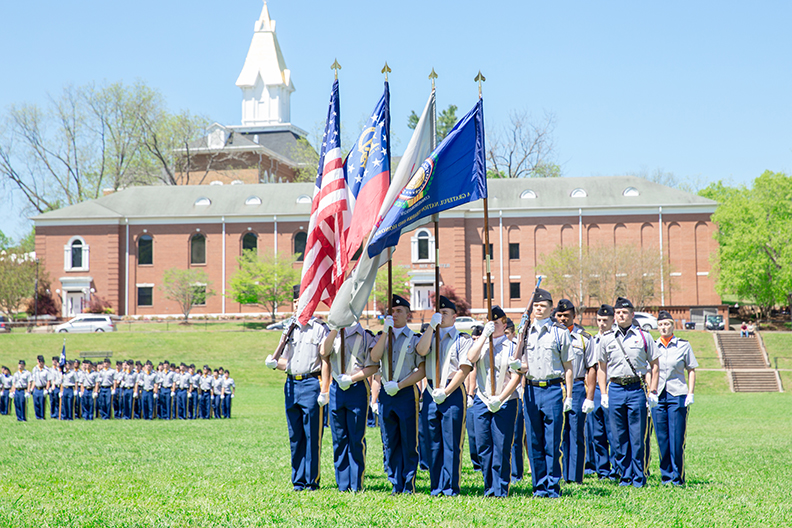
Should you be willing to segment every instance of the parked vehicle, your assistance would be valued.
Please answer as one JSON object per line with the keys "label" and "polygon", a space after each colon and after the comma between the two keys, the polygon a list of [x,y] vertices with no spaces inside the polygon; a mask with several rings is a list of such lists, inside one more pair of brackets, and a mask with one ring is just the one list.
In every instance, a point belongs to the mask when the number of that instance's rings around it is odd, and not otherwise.
{"label": "parked vehicle", "polygon": [[722,315],[708,315],[706,319],[705,325],[706,329],[712,331],[725,330],[725,324],[724,319]]}
{"label": "parked vehicle", "polygon": [[455,328],[459,331],[469,332],[476,326],[480,324],[474,318],[467,316],[456,317]]}
{"label": "parked vehicle", "polygon": [[289,319],[286,320],[274,323],[271,324],[266,327],[267,330],[279,330],[281,331],[286,329],[288,325],[289,321]]}
{"label": "parked vehicle", "polygon": [[54,327],[54,331],[60,333],[78,333],[101,332],[112,332],[117,330],[111,316],[99,314],[80,314],[67,322]]}
{"label": "parked vehicle", "polygon": [[11,329],[10,325],[5,317],[5,316],[0,315],[0,333],[10,333]]}
{"label": "parked vehicle", "polygon": [[656,317],[648,313],[642,312],[634,312],[634,323],[639,326],[643,329],[648,331],[651,330],[658,330],[658,322]]}

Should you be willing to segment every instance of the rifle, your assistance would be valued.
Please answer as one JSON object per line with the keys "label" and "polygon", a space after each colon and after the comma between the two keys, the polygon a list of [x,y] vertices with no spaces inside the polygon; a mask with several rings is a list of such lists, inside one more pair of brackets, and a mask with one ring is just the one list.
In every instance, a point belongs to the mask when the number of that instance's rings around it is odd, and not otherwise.
{"label": "rifle", "polygon": [[[618,344],[627,363],[633,373],[640,381],[641,386],[645,394],[645,396],[648,402],[649,396],[649,390],[647,386],[645,381],[645,377],[638,374],[636,370],[626,353],[625,349],[617,333],[616,335],[615,333],[614,338]],[[648,416],[651,420],[651,407],[647,405]],[[645,348],[645,353],[647,352]]]}
{"label": "rifle", "polygon": [[527,335],[527,331],[530,325],[530,318],[534,303],[535,295],[541,284],[543,276],[540,276],[537,282],[528,305],[522,316],[524,323],[520,331],[517,349],[515,353],[515,359],[522,359],[525,343],[525,339]]}
{"label": "rifle", "polygon": [[297,325],[296,319],[290,325],[285,335],[281,339],[277,348],[273,355],[273,359],[277,361],[281,356],[287,342],[291,336]]}

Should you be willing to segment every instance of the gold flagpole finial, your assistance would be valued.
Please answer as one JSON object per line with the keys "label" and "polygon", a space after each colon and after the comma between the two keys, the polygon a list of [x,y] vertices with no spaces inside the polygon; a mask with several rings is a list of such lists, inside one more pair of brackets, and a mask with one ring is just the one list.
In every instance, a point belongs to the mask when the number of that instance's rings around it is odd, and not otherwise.
{"label": "gold flagpole finial", "polygon": [[432,86],[433,91],[435,88],[435,80],[438,76],[433,67],[432,70],[428,77],[430,80],[431,78]]}
{"label": "gold flagpole finial", "polygon": [[477,75],[474,80],[478,82],[479,94],[479,98],[482,98],[482,82],[487,80],[486,79],[479,70],[478,74]]}
{"label": "gold flagpole finial", "polygon": [[382,71],[380,72],[385,74],[385,80],[387,83],[388,79],[388,73],[392,71],[388,65],[386,61]]}
{"label": "gold flagpole finial", "polygon": [[331,65],[331,69],[335,70],[334,71],[335,76],[335,80],[339,79],[338,78],[338,70],[340,70],[342,66],[338,63],[337,59],[334,59],[334,63]]}

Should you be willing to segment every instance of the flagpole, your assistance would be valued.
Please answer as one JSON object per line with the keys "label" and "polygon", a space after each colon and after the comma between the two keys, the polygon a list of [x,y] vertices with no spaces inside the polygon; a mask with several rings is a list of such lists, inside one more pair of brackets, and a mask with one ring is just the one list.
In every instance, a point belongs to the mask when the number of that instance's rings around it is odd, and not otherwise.
{"label": "flagpole", "polygon": [[[439,312],[440,299],[439,256],[439,214],[433,215],[434,225],[435,253],[435,310]],[[440,332],[438,327],[435,331],[435,364],[434,377],[435,389],[440,388],[440,384],[444,384],[445,380],[441,380],[440,363]],[[431,136],[432,151],[434,151],[437,145],[436,122],[436,105],[434,106],[433,113]],[[431,81],[433,94],[435,91],[435,80],[438,76],[433,67],[428,77]]]}
{"label": "flagpole", "polygon": [[[486,263],[486,294],[488,314],[488,321],[492,319],[492,297],[490,255],[488,209],[488,199],[483,197],[484,215],[484,248]],[[491,396],[495,396],[496,385],[494,352],[494,341],[491,334],[489,337],[489,360],[490,368]],[[474,80],[478,82],[479,99],[482,99],[482,82],[486,80],[480,71]]]}
{"label": "flagpole", "polygon": [[[388,282],[387,293],[388,315],[392,317],[392,253],[389,252],[388,267]],[[393,369],[394,365],[393,358],[393,341],[394,337],[392,327],[388,332],[388,347],[389,371],[390,381],[394,381],[394,374]],[[385,76],[385,82],[388,83],[388,73],[392,71],[386,62],[381,71]],[[388,166],[390,167],[391,156],[390,155],[391,150],[388,144],[388,151],[387,155],[388,159]],[[390,136],[388,139],[388,143],[390,143]]]}

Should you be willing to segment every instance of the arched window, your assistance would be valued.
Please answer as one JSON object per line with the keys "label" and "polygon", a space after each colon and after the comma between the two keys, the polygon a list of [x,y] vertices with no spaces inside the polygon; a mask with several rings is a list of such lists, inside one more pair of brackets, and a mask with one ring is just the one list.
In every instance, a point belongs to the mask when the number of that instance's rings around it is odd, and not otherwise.
{"label": "arched window", "polygon": [[153,265],[153,238],[149,235],[142,235],[138,240],[138,265]]}
{"label": "arched window", "polygon": [[412,262],[434,262],[435,242],[434,238],[427,229],[421,229],[411,238],[411,244]]}
{"label": "arched window", "polygon": [[191,246],[190,250],[191,260],[190,259],[191,264],[206,264],[206,244],[205,237],[201,234],[196,234],[191,237]]}
{"label": "arched window", "polygon": [[418,260],[429,260],[429,240],[430,236],[428,232],[422,231],[417,234],[418,240]]}
{"label": "arched window", "polygon": [[83,242],[78,239],[72,242],[71,247],[71,268],[83,268]]}
{"label": "arched window", "polygon": [[257,252],[257,235],[251,232],[248,232],[243,236],[242,241],[242,248],[243,252],[250,250]]}
{"label": "arched window", "polygon": [[307,237],[307,232],[301,231],[296,233],[294,237],[294,253],[297,257],[297,261],[302,262],[304,259],[304,255],[306,247]]}

